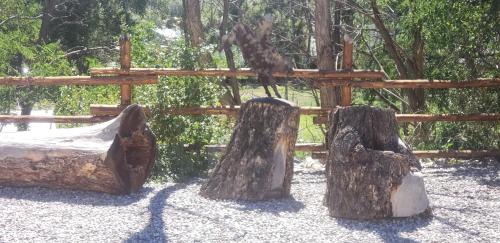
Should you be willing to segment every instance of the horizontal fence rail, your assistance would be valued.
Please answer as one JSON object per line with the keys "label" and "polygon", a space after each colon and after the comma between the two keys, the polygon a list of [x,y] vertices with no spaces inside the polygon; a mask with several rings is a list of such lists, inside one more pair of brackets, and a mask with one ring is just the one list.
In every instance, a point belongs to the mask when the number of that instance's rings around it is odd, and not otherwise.
{"label": "horizontal fence rail", "polygon": [[[240,110],[240,106],[200,106],[198,107],[173,107],[165,110],[165,114],[178,115],[216,115],[237,116]],[[124,108],[124,107],[108,105],[90,105],[90,113],[95,116],[117,116]],[[328,110],[320,107],[300,107],[300,115],[312,115],[325,116],[328,114]],[[150,113],[149,108],[146,107],[146,111]]]}
{"label": "horizontal fence rail", "polygon": [[[321,152],[326,150],[324,144],[320,143],[299,143],[295,145],[295,151],[306,152]],[[208,152],[224,152],[226,148],[226,145],[220,144],[222,145],[206,145],[205,148],[206,148]]]}
{"label": "horizontal fence rail", "polygon": [[106,121],[113,119],[113,117],[105,116],[46,116],[24,115],[0,115],[0,123],[59,123],[98,123]]}
{"label": "horizontal fence rail", "polygon": [[[426,151],[416,150],[411,152],[418,158],[444,158],[448,157],[455,158],[463,158],[465,159],[483,157],[500,157],[500,150],[428,150]],[[300,143],[295,145],[295,151],[306,152],[313,152],[314,158],[317,159],[326,159],[328,153],[325,148],[324,144],[318,143]],[[224,152],[226,148],[226,145],[208,145],[204,147],[210,152]]]}
{"label": "horizontal fence rail", "polygon": [[[174,68],[131,68],[131,43],[129,37],[120,41],[120,68],[99,68],[91,69],[91,76],[47,77],[0,77],[0,85],[21,86],[76,85],[120,85],[120,105],[90,105],[91,116],[36,116],[14,115],[0,115],[0,123],[40,123],[44,122],[55,123],[97,123],[109,120],[117,116],[131,102],[133,85],[140,85],[155,84],[159,82],[159,76],[166,76],[231,77],[256,77],[257,73],[247,68],[235,70],[223,69],[186,70]],[[329,107],[323,100],[327,101],[332,98],[327,91],[323,97],[324,91],[332,87],[342,87],[342,106],[351,105],[351,88],[368,88],[372,89],[389,88],[423,88],[428,89],[441,88],[483,88],[500,87],[500,79],[496,78],[469,80],[464,81],[419,79],[415,80],[385,80],[386,74],[381,71],[359,70],[350,70],[352,62],[352,52],[345,52],[342,60],[345,70],[327,71],[312,69],[295,69],[290,72],[274,72],[271,76],[286,78],[302,78],[312,81],[313,85],[321,90],[322,106]],[[444,121],[449,122],[478,121],[500,121],[500,113],[488,114],[396,114],[396,119],[400,122],[429,122]],[[218,107],[202,106],[200,107],[174,107],[164,110],[165,114],[176,115],[216,115],[237,116],[240,110],[240,106],[226,106]],[[424,158],[450,157],[455,158],[493,157],[500,157],[500,151],[496,150],[490,151],[451,150],[449,151],[413,151],[417,157]],[[328,122],[328,109],[320,107],[300,107],[300,115],[314,115],[313,122],[317,124],[324,124]],[[305,144],[296,144],[295,151],[312,152],[313,158],[322,158],[326,156],[325,145],[320,143],[307,143]],[[221,151],[225,150],[225,145],[206,145],[208,151]],[[344,50],[352,48],[352,42],[345,42]],[[151,111],[146,107],[145,111],[147,115],[151,115]]]}
{"label": "horizontal fence rail", "polygon": [[84,76],[58,76],[56,77],[0,77],[0,85],[21,86],[29,86],[33,85],[40,86],[65,85],[103,85],[126,84],[154,84],[158,82],[158,77],[152,76],[120,76],[112,77],[104,76],[100,77]]}
{"label": "horizontal fence rail", "polygon": [[[243,68],[236,70],[220,69],[187,70],[172,68],[132,68],[129,70],[124,70],[116,68],[99,68],[97,69],[91,69],[91,75],[98,77],[102,75],[116,75],[139,76],[175,76],[179,77],[184,76],[220,77],[256,77],[257,73],[248,68]],[[272,73],[272,77],[289,77],[315,79],[335,79],[374,80],[382,80],[385,76],[384,72],[376,71],[359,70],[349,71],[326,71],[315,69],[293,69],[293,72],[276,72]]]}
{"label": "horizontal fence rail", "polygon": [[[396,114],[397,121],[402,122],[424,122],[447,121],[500,121],[500,113],[478,113],[474,114]],[[220,106],[216,107],[206,106],[202,106],[198,107],[174,107],[166,111],[167,114],[176,115],[218,115],[237,116],[240,110],[240,106]],[[91,114],[95,116],[115,116],[119,114],[123,108],[115,106],[97,105],[91,105]],[[327,120],[326,116],[330,110],[319,107],[300,107],[300,115],[312,115],[321,116],[319,120],[324,124]]]}
{"label": "horizontal fence rail", "polygon": [[334,82],[323,80],[318,80],[314,81],[315,85],[320,87],[341,86],[347,86],[359,88],[370,88],[374,89],[391,88],[420,88],[433,89],[456,88],[471,88],[494,87],[500,87],[500,79],[481,79],[466,81],[438,80],[427,80],[423,79],[421,80],[395,80],[373,81],[364,81],[342,80],[337,80]]}
{"label": "horizontal fence rail", "polygon": [[[53,123],[97,123],[111,119],[119,114],[124,108],[123,106],[103,105],[91,105],[90,110],[91,116],[32,116],[10,115],[0,115],[0,122],[5,123],[16,123],[27,122],[42,123],[46,122]],[[447,122],[488,121],[500,121],[500,113],[480,113],[476,114],[396,114],[396,118],[398,122],[436,122],[440,121]],[[199,107],[174,107],[169,110],[165,110],[165,115],[216,115],[237,116],[240,110],[239,106],[232,107],[228,106],[216,107],[203,106]],[[315,124],[326,124],[328,120],[327,116],[328,110],[317,107],[300,107],[300,115],[313,115],[320,116],[313,118]],[[145,111],[147,115],[151,114],[150,110],[146,106]]]}

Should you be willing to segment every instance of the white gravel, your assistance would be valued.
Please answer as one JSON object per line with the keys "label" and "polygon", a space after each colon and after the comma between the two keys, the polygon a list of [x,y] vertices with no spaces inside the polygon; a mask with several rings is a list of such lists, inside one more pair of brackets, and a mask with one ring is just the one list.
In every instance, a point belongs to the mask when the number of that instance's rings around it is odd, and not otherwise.
{"label": "white gravel", "polygon": [[228,201],[212,201],[198,196],[201,179],[185,184],[149,184],[137,194],[126,196],[115,196],[98,193],[36,188],[22,188],[0,187],[0,242],[200,242],[412,242],[500,242],[500,163],[492,161],[488,164],[472,163],[460,166],[428,165],[423,170],[426,186],[433,210],[433,217],[421,217],[365,221],[343,220],[330,218],[326,207],[322,206],[322,200],[325,189],[325,181],[322,170],[306,168],[296,164],[292,188],[293,198],[256,203]]}

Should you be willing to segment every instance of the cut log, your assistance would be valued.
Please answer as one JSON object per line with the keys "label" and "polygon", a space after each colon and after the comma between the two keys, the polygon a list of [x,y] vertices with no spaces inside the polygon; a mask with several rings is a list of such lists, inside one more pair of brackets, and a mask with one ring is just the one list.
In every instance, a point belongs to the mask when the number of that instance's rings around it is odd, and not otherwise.
{"label": "cut log", "polygon": [[0,134],[0,185],[13,186],[39,186],[57,188],[65,188],[97,191],[115,194],[125,194],[134,192],[141,188],[155,163],[156,145],[154,136],[147,126],[143,109],[136,105],[130,105],[117,118],[97,125],[79,128],[53,130],[40,132],[32,131]]}
{"label": "cut log", "polygon": [[217,199],[264,200],[266,199],[288,197],[290,193],[290,189],[293,172],[293,154],[298,132],[299,118],[299,108],[285,100],[272,98],[258,98],[249,101],[243,105],[235,128],[225,154],[215,167],[207,182],[202,186],[200,194],[208,198]]}
{"label": "cut log", "polygon": [[429,205],[422,178],[412,172],[420,170],[420,165],[417,159],[399,137],[396,119],[393,111],[363,106],[339,108],[330,114],[330,124],[327,143],[329,151],[326,165],[327,187],[325,202],[329,209],[330,216],[344,218],[363,219],[412,216],[426,211]]}

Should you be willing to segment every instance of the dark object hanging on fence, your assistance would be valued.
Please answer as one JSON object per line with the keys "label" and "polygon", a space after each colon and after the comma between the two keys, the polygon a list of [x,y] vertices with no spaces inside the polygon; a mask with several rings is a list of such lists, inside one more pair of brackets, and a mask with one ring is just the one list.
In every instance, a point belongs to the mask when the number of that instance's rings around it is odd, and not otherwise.
{"label": "dark object hanging on fence", "polygon": [[352,106],[339,108],[331,113],[327,144],[329,152],[326,168],[327,182],[327,190],[325,202],[329,209],[330,216],[343,218],[364,219],[392,217],[406,217],[416,215],[424,212],[428,209],[429,205],[422,178],[417,174],[420,167],[419,162],[399,137],[397,124],[394,112],[388,109],[380,109],[367,106]]}
{"label": "dark object hanging on fence", "polygon": [[225,154],[215,167],[207,182],[201,187],[200,195],[214,199],[227,199],[260,200],[285,197],[289,197],[293,170],[293,155],[298,132],[299,118],[299,108],[285,100],[265,97],[251,100],[243,105],[235,128]]}
{"label": "dark object hanging on fence", "polygon": [[266,93],[269,97],[273,97],[268,89],[269,84],[271,86],[276,96],[281,99],[281,96],[276,87],[276,82],[271,73],[280,71],[285,72],[289,72],[293,71],[290,61],[283,57],[272,44],[270,39],[272,24],[272,17],[268,14],[262,18],[255,31],[245,24],[240,22],[235,25],[230,33],[222,38],[222,45],[224,48],[230,46],[235,42],[241,50],[244,59],[254,72],[255,71],[258,75],[258,80],[264,87]]}
{"label": "dark object hanging on fence", "polygon": [[115,194],[127,194],[139,190],[142,186],[150,173],[155,161],[156,147],[155,137],[146,124],[145,116],[142,108],[137,105],[130,105],[118,117],[108,122],[82,128],[58,129],[49,131],[8,133],[0,135],[0,185],[17,186],[38,186],[98,191]]}

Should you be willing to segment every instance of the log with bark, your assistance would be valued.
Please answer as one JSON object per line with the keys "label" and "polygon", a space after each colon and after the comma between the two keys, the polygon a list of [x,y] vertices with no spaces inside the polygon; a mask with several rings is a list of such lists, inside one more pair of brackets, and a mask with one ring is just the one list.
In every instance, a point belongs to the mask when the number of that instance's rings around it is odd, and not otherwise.
{"label": "log with bark", "polygon": [[367,106],[340,107],[330,114],[330,123],[327,142],[329,153],[326,166],[327,184],[327,190],[325,202],[329,209],[330,216],[335,217],[358,219],[413,216],[428,210],[429,204],[422,179],[418,172],[421,167],[417,159],[399,137],[397,124],[394,112],[388,109],[380,109]]}
{"label": "log with bark", "polygon": [[7,186],[36,186],[88,190],[117,194],[126,194],[137,191],[142,187],[154,164],[156,151],[155,137],[149,129],[142,108],[136,105],[130,105],[118,117],[108,122],[86,127],[45,131],[32,131],[0,134],[0,185]]}
{"label": "log with bark", "polygon": [[207,182],[202,186],[200,194],[208,198],[219,199],[266,200],[264,199],[289,197],[290,189],[293,172],[293,154],[298,131],[299,119],[299,108],[285,100],[272,98],[256,98],[245,103],[240,110],[239,118],[226,151],[222,158],[215,167]]}

